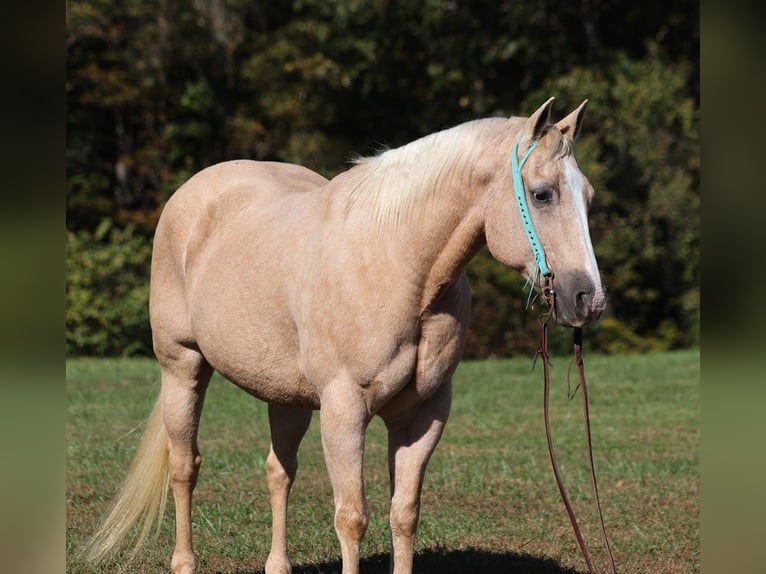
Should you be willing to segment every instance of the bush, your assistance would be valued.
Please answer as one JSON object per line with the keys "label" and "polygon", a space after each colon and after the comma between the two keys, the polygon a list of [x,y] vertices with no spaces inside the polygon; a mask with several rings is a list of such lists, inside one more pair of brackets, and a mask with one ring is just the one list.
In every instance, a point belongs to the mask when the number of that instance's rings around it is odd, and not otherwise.
{"label": "bush", "polygon": [[66,350],[68,356],[88,355],[103,356],[127,356],[151,354],[152,349],[148,307],[151,240],[136,234],[132,227],[118,230],[109,219],[104,219],[95,231],[67,232],[66,251],[66,272],[67,290],[66,313]]}

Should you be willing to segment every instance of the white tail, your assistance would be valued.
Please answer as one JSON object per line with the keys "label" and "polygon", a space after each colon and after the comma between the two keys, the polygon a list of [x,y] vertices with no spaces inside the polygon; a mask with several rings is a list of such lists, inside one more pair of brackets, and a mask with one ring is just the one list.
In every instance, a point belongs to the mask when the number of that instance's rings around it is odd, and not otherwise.
{"label": "white tail", "polygon": [[129,559],[133,559],[148,537],[155,522],[162,517],[166,505],[169,479],[169,441],[164,427],[160,400],[158,399],[151,414],[136,454],[124,482],[101,521],[99,528],[83,548],[82,555],[89,562],[96,564],[106,560],[115,554],[134,525],[140,523],[140,532]]}

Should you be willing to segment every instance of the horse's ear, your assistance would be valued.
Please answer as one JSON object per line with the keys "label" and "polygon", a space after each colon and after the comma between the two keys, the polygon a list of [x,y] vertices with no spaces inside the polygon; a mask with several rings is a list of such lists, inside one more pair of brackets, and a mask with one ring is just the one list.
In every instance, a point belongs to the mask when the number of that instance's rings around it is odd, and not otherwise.
{"label": "horse's ear", "polygon": [[546,126],[550,124],[550,116],[552,104],[555,98],[551,97],[541,106],[527,119],[523,128],[523,135],[527,142],[531,142],[539,139],[542,135]]}
{"label": "horse's ear", "polygon": [[561,132],[564,135],[572,141],[576,138],[580,131],[584,116],[584,112],[588,102],[587,98],[580,104],[581,105],[563,119],[558,122],[556,126]]}

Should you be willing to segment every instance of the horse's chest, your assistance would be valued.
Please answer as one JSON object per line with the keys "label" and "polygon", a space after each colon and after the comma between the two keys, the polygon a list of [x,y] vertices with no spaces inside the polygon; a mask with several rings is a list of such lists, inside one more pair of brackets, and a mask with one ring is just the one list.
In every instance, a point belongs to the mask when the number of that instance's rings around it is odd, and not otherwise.
{"label": "horse's chest", "polygon": [[321,397],[323,388],[340,379],[362,396],[370,412],[374,412],[409,383],[416,371],[417,357],[417,345],[415,341],[400,341],[379,333],[368,337],[359,336],[354,340],[349,340],[346,345],[336,347],[326,341],[324,346],[318,345],[304,355],[304,367],[308,380],[315,384]]}
{"label": "horse's chest", "polygon": [[[453,337],[439,337],[436,341],[431,337],[426,338],[415,334],[406,342],[388,338],[381,334],[366,341],[361,337],[353,344],[330,353],[331,358],[326,365],[330,367],[326,374],[308,378],[319,382],[320,396],[322,386],[340,378],[346,384],[357,390],[363,397],[369,412],[376,413],[392,404],[407,408],[423,402],[433,395],[448,378],[459,360],[459,353]],[[420,333],[420,325],[413,333]]]}
{"label": "horse's chest", "polygon": [[323,305],[312,299],[312,305],[306,305],[297,322],[302,371],[321,395],[324,388],[338,380],[361,393],[370,411],[377,412],[391,400],[400,395],[396,402],[406,399],[408,403],[422,402],[432,395],[450,375],[458,361],[464,336],[466,318],[463,313],[455,313],[452,308],[421,314],[410,296],[393,296],[385,302],[378,292],[365,294],[365,305],[353,305],[363,297],[351,297],[334,305],[332,298]]}

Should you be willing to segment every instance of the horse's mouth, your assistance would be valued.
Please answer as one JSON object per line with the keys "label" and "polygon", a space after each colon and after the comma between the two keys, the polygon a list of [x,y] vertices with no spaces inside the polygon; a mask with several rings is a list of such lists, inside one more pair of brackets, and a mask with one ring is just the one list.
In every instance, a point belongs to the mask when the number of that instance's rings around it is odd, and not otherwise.
{"label": "horse's mouth", "polygon": [[579,328],[591,325],[599,319],[605,310],[605,298],[602,296],[596,299],[581,292],[569,298],[563,298],[557,293],[554,316],[557,322],[562,326]]}
{"label": "horse's mouth", "polygon": [[564,274],[555,278],[555,318],[558,323],[567,327],[583,327],[588,326],[596,322],[604,312],[606,305],[605,289],[601,282],[595,283],[587,275],[580,273],[574,274]]}

